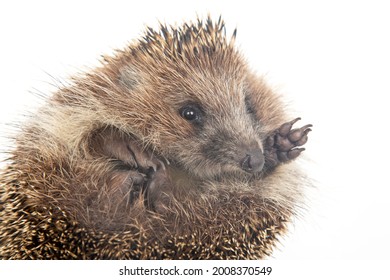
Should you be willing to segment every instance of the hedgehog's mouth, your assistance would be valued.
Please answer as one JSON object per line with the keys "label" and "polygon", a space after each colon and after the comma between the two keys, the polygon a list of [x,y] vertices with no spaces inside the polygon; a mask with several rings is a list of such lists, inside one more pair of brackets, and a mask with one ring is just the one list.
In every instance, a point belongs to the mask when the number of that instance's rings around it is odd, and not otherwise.
{"label": "hedgehog's mouth", "polygon": [[166,167],[169,170],[173,170],[176,175],[180,174],[178,177],[174,176],[173,182],[176,178],[180,178],[180,182],[193,182],[216,181],[222,181],[228,178],[250,178],[259,174],[262,172],[263,165],[256,169],[252,168],[249,170],[244,170],[241,165],[242,163],[236,161],[230,160],[226,160],[226,162],[215,162],[204,160],[195,165],[193,162],[191,166],[187,166],[174,162],[170,162],[170,165]]}

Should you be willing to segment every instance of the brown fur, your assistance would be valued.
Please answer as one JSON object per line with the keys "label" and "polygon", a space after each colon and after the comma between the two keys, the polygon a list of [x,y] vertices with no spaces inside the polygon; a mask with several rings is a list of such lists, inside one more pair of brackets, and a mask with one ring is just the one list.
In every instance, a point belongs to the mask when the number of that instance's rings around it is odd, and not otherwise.
{"label": "brown fur", "polygon": [[[278,235],[284,233],[288,222],[302,199],[302,175],[294,162],[281,165],[272,170],[251,174],[243,171],[237,164],[237,147],[254,145],[262,149],[267,136],[287,120],[282,103],[260,78],[253,74],[240,54],[234,47],[234,34],[230,41],[226,39],[223,22],[206,21],[172,28],[162,26],[159,32],[148,29],[145,38],[116,53],[114,57],[105,57],[101,67],[72,79],[72,85],[58,90],[25,126],[16,140],[16,147],[0,180],[0,257],[14,259],[167,259],[258,259],[270,255]],[[156,203],[154,210],[149,208],[142,191],[135,196],[131,189],[138,175],[133,157],[126,156],[126,142],[140,147],[149,156],[144,158],[146,167],[157,163],[168,176],[157,187],[158,191],[149,198]],[[189,102],[202,105],[205,122],[198,128],[179,115],[178,110]],[[117,163],[128,166],[122,170]],[[252,107],[248,114],[248,101]]]}

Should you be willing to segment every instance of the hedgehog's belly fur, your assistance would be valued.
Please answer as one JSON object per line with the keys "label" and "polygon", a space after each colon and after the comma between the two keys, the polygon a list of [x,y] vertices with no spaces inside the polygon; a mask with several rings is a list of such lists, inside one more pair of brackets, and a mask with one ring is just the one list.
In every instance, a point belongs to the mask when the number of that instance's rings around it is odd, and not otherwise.
{"label": "hedgehog's belly fur", "polygon": [[[227,200],[226,204],[219,202],[221,207],[216,208],[212,201],[202,203],[204,207],[208,202],[210,209],[205,208],[200,211],[191,207],[197,207],[196,203],[176,206],[176,216],[171,213],[160,216],[154,213],[149,213],[134,219],[132,224],[127,226],[125,230],[97,230],[87,227],[74,219],[71,215],[59,207],[49,206],[41,203],[46,199],[43,194],[36,193],[33,186],[20,179],[16,182],[15,178],[16,172],[11,171],[2,180],[0,212],[0,241],[0,256],[4,259],[260,259],[270,255],[278,235],[284,233],[287,221],[273,205],[263,205],[262,208],[252,209],[248,198],[242,197],[241,205],[232,205]],[[189,212],[194,209],[196,213]],[[225,214],[221,212],[224,208]]]}

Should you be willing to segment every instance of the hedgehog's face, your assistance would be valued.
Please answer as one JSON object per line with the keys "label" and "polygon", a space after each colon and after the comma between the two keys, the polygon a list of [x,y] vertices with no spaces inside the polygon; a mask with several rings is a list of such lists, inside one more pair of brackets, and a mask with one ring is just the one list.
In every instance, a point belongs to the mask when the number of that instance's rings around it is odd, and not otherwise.
{"label": "hedgehog's face", "polygon": [[262,142],[261,123],[256,114],[249,93],[245,92],[244,79],[236,74],[223,76],[207,73],[203,71],[182,76],[179,80],[166,80],[165,84],[155,85],[161,98],[150,103],[153,109],[149,110],[157,113],[149,120],[150,132],[154,141],[155,149],[172,162],[197,177],[217,177],[223,174],[234,172],[240,172],[252,174],[260,172],[264,164],[264,160]]}
{"label": "hedgehog's face", "polygon": [[216,108],[211,104],[202,103],[189,101],[187,104],[183,104],[177,111],[179,116],[192,127],[192,131],[187,134],[187,137],[181,139],[172,146],[177,162],[184,166],[188,171],[199,176],[217,176],[223,173],[230,172],[242,171],[250,173],[256,173],[262,170],[264,163],[263,149],[260,135],[256,131],[245,105],[241,102],[234,107],[226,108]]}

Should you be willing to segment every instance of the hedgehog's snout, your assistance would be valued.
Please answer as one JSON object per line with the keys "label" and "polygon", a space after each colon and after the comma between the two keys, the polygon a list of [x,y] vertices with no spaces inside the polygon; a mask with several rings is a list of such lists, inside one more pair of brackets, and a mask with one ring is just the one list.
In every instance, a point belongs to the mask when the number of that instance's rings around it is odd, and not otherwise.
{"label": "hedgehog's snout", "polygon": [[251,173],[255,173],[261,171],[264,165],[265,160],[264,157],[262,150],[258,147],[251,147],[246,149],[245,150],[244,155],[241,160],[240,163],[241,168],[245,171]]}

